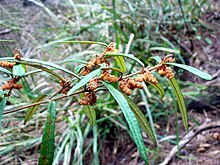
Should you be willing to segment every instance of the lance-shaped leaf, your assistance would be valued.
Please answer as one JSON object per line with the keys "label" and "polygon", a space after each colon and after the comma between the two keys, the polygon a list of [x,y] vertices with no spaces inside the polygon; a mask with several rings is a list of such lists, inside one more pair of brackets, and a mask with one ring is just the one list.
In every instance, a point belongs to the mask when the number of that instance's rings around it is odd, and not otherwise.
{"label": "lance-shaped leaf", "polygon": [[156,137],[155,137],[151,127],[142,111],[139,108],[133,101],[133,100],[128,97],[128,96],[124,94],[125,99],[126,99],[129,104],[131,108],[131,109],[135,115],[139,123],[139,124],[143,130],[147,133],[148,137],[157,145],[157,141]]}
{"label": "lance-shaped leaf", "polygon": [[0,96],[1,96],[7,93],[8,92],[0,90]]}
{"label": "lance-shaped leaf", "polygon": [[52,70],[45,67],[39,64],[26,62],[20,61],[20,63],[22,63],[24,65],[28,65],[42,70],[49,73],[54,76],[58,78],[60,80],[65,80],[63,77],[56,73]]}
{"label": "lance-shaped leaf", "polygon": [[18,61],[16,60],[12,57],[2,57],[4,58],[0,58],[0,60],[15,61],[17,62],[15,63],[19,63],[26,62],[33,63],[42,65],[47,66],[58,69],[71,75],[79,79],[81,79],[80,77],[71,71],[54,63],[49,62],[35,59],[22,58],[22,61]]}
{"label": "lance-shaped leaf", "polygon": [[143,139],[141,133],[139,125],[137,120],[129,105],[127,101],[123,95],[122,93],[121,93],[111,85],[105,82],[103,82],[103,83],[109,91],[119,105],[123,113],[131,131],[132,135],[133,138],[142,157],[145,162],[148,163],[148,159],[146,154],[146,150]]}
{"label": "lance-shaped leaf", "polygon": [[104,46],[109,46],[107,44],[102,42],[88,41],[80,41],[74,40],[76,41],[55,41],[53,42],[60,43],[66,43],[79,44],[96,44]]}
{"label": "lance-shaped leaf", "polygon": [[170,53],[180,54],[180,50],[176,49],[173,49],[164,47],[154,47],[150,48],[151,52],[152,50],[156,50]]}
{"label": "lance-shaped leaf", "polygon": [[137,62],[142,66],[144,67],[144,63],[143,63],[137,58],[132,54],[117,53],[116,53],[106,53],[105,56],[106,58],[109,57],[121,56],[126,57],[132,59]]}
{"label": "lance-shaped leaf", "polygon": [[156,61],[159,63],[162,61],[160,57],[158,56],[151,56],[153,57],[149,57],[148,60],[149,61],[155,60]]}
{"label": "lance-shaped leaf", "polygon": [[183,96],[178,83],[176,79],[173,77],[172,79],[168,79],[170,83],[176,97],[177,101],[181,114],[181,115],[185,129],[187,132],[188,130],[188,116],[185,103]]}
{"label": "lance-shaped leaf", "polygon": [[14,65],[13,68],[13,75],[16,76],[21,76],[25,75],[25,69],[22,64],[17,64],[19,65]]}
{"label": "lance-shaped leaf", "polygon": [[114,57],[118,65],[121,69],[124,74],[126,72],[126,68],[124,58],[120,56],[116,56]]}
{"label": "lance-shaped leaf", "polygon": [[89,123],[93,126],[95,125],[96,121],[96,112],[95,111],[91,106],[87,105],[83,107],[83,110],[85,114],[86,114],[89,119]]}
{"label": "lance-shaped leaf", "polygon": [[154,88],[158,91],[161,97],[162,98],[163,98],[165,93],[163,88],[161,84],[159,83],[155,84],[148,81],[146,82],[148,83]]}
{"label": "lance-shaped leaf", "polygon": [[3,117],[3,111],[6,105],[6,103],[8,99],[8,97],[5,97],[1,100],[0,105],[0,128],[1,126],[1,121]]}
{"label": "lance-shaped leaf", "polygon": [[179,67],[188,71],[200,77],[201,78],[208,80],[212,80],[212,76],[209,74],[198,69],[187,65],[175,63],[165,63],[167,64]]}
{"label": "lance-shaped leaf", "polygon": [[10,71],[2,67],[0,67],[0,71],[5,73],[8,74],[12,74]]}
{"label": "lance-shaped leaf", "polygon": [[[25,124],[30,120],[37,110],[39,108],[40,104],[38,104],[38,105],[30,107],[28,109],[26,112],[26,114],[24,120],[24,124]],[[34,99],[35,100],[31,103],[33,104],[44,100],[46,96],[47,95],[43,94]]]}
{"label": "lance-shaped leaf", "polygon": [[50,102],[49,103],[48,108],[48,112],[45,126],[43,132],[43,134],[41,148],[39,161],[39,165],[51,165],[53,162],[54,153],[55,147],[54,143],[55,135],[55,130],[56,112],[56,102],[54,101]]}
{"label": "lance-shaped leaf", "polygon": [[71,94],[78,89],[82,87],[87,83],[88,83],[90,79],[91,79],[102,72],[100,71],[102,70],[98,69],[96,70],[95,70],[91,72],[82,79],[74,86],[71,88],[67,95],[70,95]]}

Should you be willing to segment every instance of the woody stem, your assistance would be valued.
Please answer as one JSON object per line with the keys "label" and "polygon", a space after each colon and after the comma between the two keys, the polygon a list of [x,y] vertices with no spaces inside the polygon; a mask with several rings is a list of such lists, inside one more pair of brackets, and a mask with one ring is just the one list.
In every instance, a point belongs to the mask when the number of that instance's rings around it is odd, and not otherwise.
{"label": "woody stem", "polygon": [[49,103],[50,101],[54,101],[65,98],[71,96],[81,93],[85,92],[84,91],[84,90],[85,89],[81,90],[75,92],[70,95],[66,95],[51,99],[44,101],[42,101],[31,104],[24,106],[18,108],[10,111],[6,111],[2,113],[5,114],[3,115],[13,113],[27,108],[38,105],[43,104]]}

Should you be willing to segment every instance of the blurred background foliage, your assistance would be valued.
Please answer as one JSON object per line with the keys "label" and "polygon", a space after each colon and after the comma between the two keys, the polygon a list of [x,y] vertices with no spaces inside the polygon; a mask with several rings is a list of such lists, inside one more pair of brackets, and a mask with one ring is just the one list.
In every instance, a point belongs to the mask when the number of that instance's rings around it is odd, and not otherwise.
{"label": "blurred background foliage", "polygon": [[[12,50],[16,47],[20,49],[25,57],[53,62],[63,66],[75,72],[79,66],[97,52],[102,52],[103,48],[97,45],[59,44],[60,41],[75,40],[88,40],[109,43],[113,41],[120,52],[132,53],[148,66],[147,58],[153,55],[163,56],[169,53],[150,49],[156,47],[163,47],[175,52],[174,56],[177,62],[195,66],[214,75],[219,70],[219,56],[211,53],[204,57],[200,50],[211,48],[207,47],[214,44],[217,39],[211,35],[219,36],[219,24],[215,14],[219,8],[219,3],[208,0],[146,0],[142,1],[130,0],[82,0],[22,0],[0,0],[0,57],[12,56]],[[83,113],[83,108],[77,104],[79,97],[75,96],[58,102],[58,112],[56,126],[56,148],[54,164],[132,164],[143,163],[130,137],[128,127],[124,118],[115,101],[106,92],[100,92],[97,103],[94,109],[97,115],[97,123],[93,128],[89,125],[87,117]],[[150,119],[151,124],[155,126],[156,131],[159,141],[167,141],[155,149],[144,133],[146,144],[151,164],[157,164],[162,160],[172,144],[177,144],[179,138],[184,132],[177,106],[167,83],[161,79],[165,89],[165,97],[161,100],[159,94],[152,88],[147,86],[143,92],[136,91],[131,95],[137,104]],[[3,128],[0,133],[0,164],[36,164],[38,161],[42,132],[46,117],[46,105],[41,105],[34,118],[25,125],[23,123],[25,110],[4,116],[3,122]],[[195,78],[179,69],[176,74],[178,75],[184,96],[188,105],[190,125],[194,126],[200,124],[204,119],[202,109],[208,110],[212,109],[217,110],[219,102],[210,104],[210,100],[201,101],[207,90],[214,90],[208,94],[212,100],[216,100],[215,90],[207,88],[211,85]],[[40,93],[50,94],[59,89],[58,81],[44,72],[25,78],[22,82],[24,88],[20,91],[14,91],[5,110],[10,110],[32,102]],[[204,103],[206,107],[201,109],[199,114],[189,110],[196,101]],[[140,69],[134,62],[126,59],[126,66],[130,72]],[[1,84],[9,79],[6,75],[0,74]],[[212,82],[213,87],[219,82]],[[202,49],[198,46],[206,44]],[[60,72],[63,77],[69,77]],[[213,117],[218,118],[219,113]],[[131,41],[131,45],[127,44]]]}

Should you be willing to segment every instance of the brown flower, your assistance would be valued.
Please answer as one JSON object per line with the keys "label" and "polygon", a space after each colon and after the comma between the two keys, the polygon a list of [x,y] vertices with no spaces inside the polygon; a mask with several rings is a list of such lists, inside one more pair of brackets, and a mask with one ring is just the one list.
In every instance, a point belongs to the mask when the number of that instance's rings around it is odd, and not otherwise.
{"label": "brown flower", "polygon": [[100,76],[100,80],[101,78],[102,80],[107,81],[111,83],[116,82],[118,82],[118,78],[114,75],[112,75],[108,72],[110,71],[104,70]]}
{"label": "brown flower", "polygon": [[85,97],[80,100],[79,103],[81,105],[88,105],[92,106],[95,105],[95,104],[97,100],[97,96],[96,96],[94,91],[93,91],[89,93],[85,93],[84,95]]}

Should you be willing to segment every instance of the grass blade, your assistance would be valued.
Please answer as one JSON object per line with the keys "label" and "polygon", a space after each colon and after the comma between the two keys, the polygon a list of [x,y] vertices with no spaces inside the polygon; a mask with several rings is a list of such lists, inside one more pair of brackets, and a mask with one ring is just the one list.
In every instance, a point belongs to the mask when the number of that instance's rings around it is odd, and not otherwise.
{"label": "grass blade", "polygon": [[0,67],[0,71],[5,73],[8,74],[12,74],[10,71],[2,67]]}
{"label": "grass blade", "polygon": [[201,78],[202,78],[206,80],[212,80],[212,76],[209,74],[198,69],[191,66],[186,65],[182,64],[174,63],[165,63],[167,64],[179,67],[188,71],[200,77]]}
{"label": "grass blade", "polygon": [[5,97],[1,100],[0,105],[0,128],[1,126],[1,121],[3,117],[3,111],[6,105],[8,98],[9,97]]}
{"label": "grass blade", "polygon": [[67,94],[68,95],[72,94],[73,92],[82,87],[87,83],[88,83],[90,79],[101,73],[101,71],[102,70],[98,69],[96,70],[95,70],[91,72],[82,79],[74,86],[73,86]]}
{"label": "grass blade", "polygon": [[133,138],[142,157],[145,162],[148,163],[148,159],[146,154],[146,150],[143,139],[141,133],[139,125],[137,120],[129,105],[127,101],[124,97],[122,93],[121,93],[111,85],[105,82],[102,83],[106,86],[106,87],[117,102],[119,105],[123,113],[131,131]]}
{"label": "grass blade", "polygon": [[156,137],[155,137],[151,127],[142,111],[139,108],[134,102],[133,100],[128,97],[128,96],[124,94],[124,96],[131,108],[131,109],[135,115],[141,127],[147,134],[150,139],[157,145],[157,141]]}
{"label": "grass blade", "polygon": [[95,111],[91,106],[87,105],[88,106],[84,106],[83,109],[84,113],[86,114],[89,119],[89,123],[93,126],[95,125],[96,121],[96,112]]}
{"label": "grass blade", "polygon": [[[24,124],[26,124],[32,117],[39,107],[41,105],[37,105],[35,106],[29,107],[27,111],[26,110],[26,114],[24,120]],[[35,100],[31,103],[34,103],[39,102],[44,100],[46,96],[47,95],[43,94],[34,99]]]}
{"label": "grass blade", "polygon": [[176,97],[177,101],[181,114],[181,115],[185,129],[187,132],[188,130],[188,118],[185,102],[183,96],[178,83],[176,79],[174,78],[170,79],[172,80],[169,79],[169,81]]}
{"label": "grass blade", "polygon": [[180,54],[180,50],[176,49],[167,48],[163,47],[154,47],[150,48],[150,51],[155,50],[171,53],[178,54]]}
{"label": "grass blade", "polygon": [[54,143],[55,135],[55,130],[56,112],[56,103],[57,102],[53,101],[49,103],[48,107],[48,111],[47,118],[45,126],[43,133],[42,143],[41,145],[41,149],[39,161],[39,165],[51,165],[53,162],[54,153],[55,147]]}

